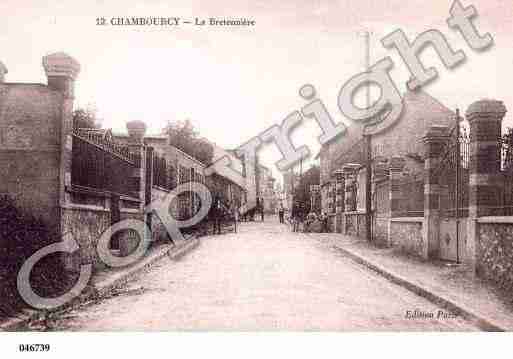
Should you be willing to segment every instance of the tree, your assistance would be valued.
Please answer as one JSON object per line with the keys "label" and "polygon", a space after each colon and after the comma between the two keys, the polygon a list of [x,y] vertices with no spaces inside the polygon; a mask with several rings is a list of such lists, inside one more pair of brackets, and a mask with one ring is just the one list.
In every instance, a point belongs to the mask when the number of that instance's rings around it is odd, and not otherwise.
{"label": "tree", "polygon": [[169,121],[163,130],[163,132],[169,136],[170,142],[171,145],[176,147],[189,155],[206,164],[210,164],[212,162],[214,149],[208,140],[199,136],[199,132],[195,128],[189,119],[182,121]]}
{"label": "tree", "polygon": [[73,111],[73,129],[86,128],[101,128],[101,120],[97,116],[96,110],[93,106],[88,108],[78,108]]}

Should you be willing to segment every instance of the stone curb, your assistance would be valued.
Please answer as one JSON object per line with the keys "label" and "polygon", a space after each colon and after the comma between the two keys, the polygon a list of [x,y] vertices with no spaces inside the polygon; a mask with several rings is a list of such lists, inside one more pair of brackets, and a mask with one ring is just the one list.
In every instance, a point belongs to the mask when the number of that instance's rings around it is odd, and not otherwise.
{"label": "stone curb", "polygon": [[[175,261],[176,261],[200,245],[200,241],[197,237],[187,240],[185,244],[177,247],[173,247],[167,246],[159,250],[158,254],[152,256],[144,259],[126,271],[117,274],[98,283],[93,283],[86,289],[82,295],[66,306],[70,306],[78,304],[85,301],[90,298],[97,296],[101,296],[107,293],[111,290],[124,284],[138,274],[150,268],[155,264],[166,256]],[[43,311],[31,309],[24,309],[19,316],[0,322],[0,331],[15,331],[31,321],[36,319]]]}
{"label": "stone curb", "polygon": [[471,322],[479,328],[484,331],[498,332],[509,331],[509,330],[494,322],[475,313],[460,303],[457,303],[422,286],[407,279],[402,276],[384,268],[379,265],[374,263],[360,255],[350,250],[334,245],[333,247],[341,252],[355,262],[365,266],[392,282],[403,287],[408,290],[428,300],[441,307],[461,316],[465,319]]}

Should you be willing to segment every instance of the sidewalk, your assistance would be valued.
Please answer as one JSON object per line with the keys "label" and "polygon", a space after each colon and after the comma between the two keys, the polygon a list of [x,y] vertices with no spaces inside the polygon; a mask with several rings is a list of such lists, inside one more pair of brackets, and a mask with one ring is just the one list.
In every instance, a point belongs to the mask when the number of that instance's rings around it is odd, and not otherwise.
{"label": "sidewalk", "polygon": [[318,239],[324,244],[337,249],[355,261],[377,272],[389,280],[447,309],[460,314],[466,319],[473,322],[483,330],[500,331],[513,331],[513,303],[499,294],[491,285],[473,276],[466,268],[459,266],[449,266],[445,263],[439,262],[426,261],[400,253],[396,249],[386,248],[378,248],[359,238],[335,233],[307,234]]}
{"label": "sidewalk", "polygon": [[192,238],[185,241],[178,241],[175,246],[168,244],[163,244],[150,248],[143,258],[132,265],[126,267],[111,269],[97,273],[91,281],[90,285],[92,292],[96,295],[103,295],[114,288],[119,286],[130,280],[135,276],[148,269],[154,264],[167,255],[172,260],[176,260],[195,248],[200,244],[198,238]]}
{"label": "sidewalk", "polygon": [[[113,269],[113,268],[95,273],[88,286],[81,295],[64,307],[57,309],[57,311],[61,310],[69,306],[73,306],[95,298],[100,298],[106,295],[114,289],[121,286],[143,272],[149,269],[160,260],[166,257],[171,260],[177,260],[198,246],[201,242],[196,238],[191,238],[185,241],[180,241],[174,246],[167,244],[161,244],[152,246],[147,252],[144,257],[134,264],[126,267]],[[17,316],[0,322],[0,331],[13,331],[21,329],[29,322],[34,320],[38,320],[46,315],[46,311],[40,311],[32,309],[25,309]]]}

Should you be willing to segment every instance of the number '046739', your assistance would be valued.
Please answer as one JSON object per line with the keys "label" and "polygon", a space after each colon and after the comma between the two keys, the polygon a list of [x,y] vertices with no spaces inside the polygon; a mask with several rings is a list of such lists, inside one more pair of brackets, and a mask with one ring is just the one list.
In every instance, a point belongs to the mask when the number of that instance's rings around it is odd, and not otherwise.
{"label": "number '046739'", "polygon": [[19,347],[19,351],[22,352],[47,352],[51,349],[49,344],[20,344]]}

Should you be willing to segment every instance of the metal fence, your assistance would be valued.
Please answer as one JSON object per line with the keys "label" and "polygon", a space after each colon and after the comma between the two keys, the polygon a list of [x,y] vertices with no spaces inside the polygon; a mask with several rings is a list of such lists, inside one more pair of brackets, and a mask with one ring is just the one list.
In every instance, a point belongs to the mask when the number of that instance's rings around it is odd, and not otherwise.
{"label": "metal fence", "polygon": [[401,194],[399,198],[397,212],[394,216],[401,217],[422,217],[424,214],[424,175],[422,171],[414,174],[404,176],[398,180],[397,187]]}
{"label": "metal fence", "polygon": [[509,216],[513,216],[513,130],[509,129],[507,133],[499,140],[500,156],[501,163],[500,164],[500,169],[502,176],[501,191],[500,195],[501,205],[497,210],[497,215]]}
{"label": "metal fence", "polygon": [[80,129],[73,131],[72,165],[71,178],[72,185],[90,188],[95,190],[109,192],[129,196],[138,197],[138,183],[135,183],[133,177],[133,171],[140,167],[141,161],[140,156],[130,152],[129,147],[118,144],[113,141],[112,136],[109,132],[91,131]]}
{"label": "metal fence", "polygon": [[[469,178],[470,146],[470,140],[468,132],[464,127],[455,126],[451,132],[449,139],[442,152],[440,158],[440,162],[433,174],[438,177],[440,188],[440,197],[439,208],[441,217],[468,217],[469,193]],[[459,128],[459,136],[457,134]]]}
{"label": "metal fence", "polygon": [[166,159],[155,154],[154,153],[153,162],[153,185],[157,186],[162,188],[169,189],[170,185],[169,176]]}

